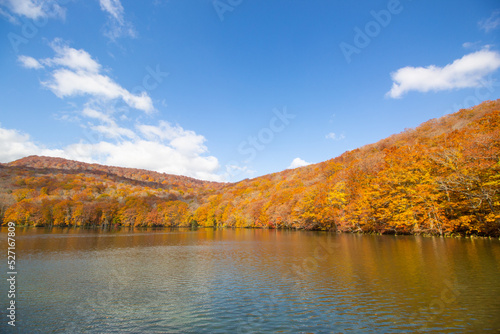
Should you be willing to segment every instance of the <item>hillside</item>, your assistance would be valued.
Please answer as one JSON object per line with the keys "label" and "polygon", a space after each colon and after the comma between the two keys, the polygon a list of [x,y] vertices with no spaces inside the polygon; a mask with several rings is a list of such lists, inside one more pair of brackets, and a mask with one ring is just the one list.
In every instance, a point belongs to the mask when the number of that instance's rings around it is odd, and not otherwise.
{"label": "hillside", "polygon": [[186,177],[169,175],[142,170],[88,164],[56,158],[28,157],[0,166],[0,217],[4,223],[8,221],[32,225],[64,225],[181,226],[197,225],[224,227],[266,227],[334,230],[346,232],[365,232],[419,234],[455,234],[500,235],[500,100],[485,102],[475,107],[423,123],[415,129],[411,129],[321,163],[229,184],[201,181]]}

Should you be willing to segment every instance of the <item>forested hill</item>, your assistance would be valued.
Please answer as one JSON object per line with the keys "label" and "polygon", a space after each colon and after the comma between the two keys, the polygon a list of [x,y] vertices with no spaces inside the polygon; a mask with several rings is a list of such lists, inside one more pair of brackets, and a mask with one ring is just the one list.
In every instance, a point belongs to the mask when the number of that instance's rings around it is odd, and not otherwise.
{"label": "forested hill", "polygon": [[59,158],[44,157],[36,156],[29,156],[6,164],[7,166],[22,167],[28,167],[39,170],[42,169],[50,169],[56,172],[64,172],[73,174],[78,173],[91,173],[105,175],[114,175],[120,178],[125,179],[139,181],[144,183],[157,184],[161,184],[161,187],[195,188],[196,189],[213,186],[223,186],[214,182],[204,181],[188,177],[155,172],[142,169],[115,167],[96,164],[91,164]]}
{"label": "forested hill", "polygon": [[414,129],[410,129],[370,145],[345,153],[339,157],[317,164],[234,183],[217,183],[141,170],[88,164],[56,158],[30,157],[0,166],[0,217],[4,223],[14,221],[20,224],[45,225],[189,226],[194,225],[210,226],[321,229],[354,232],[398,233],[413,234],[455,234],[500,236],[500,100],[485,102],[475,107],[429,121]]}

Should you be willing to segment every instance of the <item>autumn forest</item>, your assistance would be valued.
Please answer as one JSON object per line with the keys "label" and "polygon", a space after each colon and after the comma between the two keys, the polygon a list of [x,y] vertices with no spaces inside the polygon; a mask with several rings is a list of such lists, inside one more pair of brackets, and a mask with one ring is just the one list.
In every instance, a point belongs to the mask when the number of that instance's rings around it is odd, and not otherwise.
{"label": "autumn forest", "polygon": [[10,163],[0,164],[0,220],[3,224],[12,221],[20,225],[45,226],[57,226],[190,227],[194,226],[213,227],[280,228],[392,234],[461,235],[500,236],[500,100],[485,102],[475,107],[428,121],[417,127],[349,152],[331,160],[235,183],[218,183],[136,169],[89,164],[57,158],[31,156]]}

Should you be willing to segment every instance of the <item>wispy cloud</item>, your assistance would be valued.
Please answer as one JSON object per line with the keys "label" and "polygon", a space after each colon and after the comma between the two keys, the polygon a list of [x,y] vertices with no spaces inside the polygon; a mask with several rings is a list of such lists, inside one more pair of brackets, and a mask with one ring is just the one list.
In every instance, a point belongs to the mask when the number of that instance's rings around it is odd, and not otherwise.
{"label": "wispy cloud", "polygon": [[477,42],[464,42],[462,45],[463,48],[468,49],[482,49],[491,47],[489,45],[485,47],[480,41],[475,41]]}
{"label": "wispy cloud", "polygon": [[105,32],[105,35],[112,40],[122,37],[128,36],[129,37],[136,37],[136,32],[132,24],[126,21],[124,17],[124,9],[120,1],[121,0],[99,0],[100,6],[103,11],[107,13],[108,17],[108,20]]}
{"label": "wispy cloud", "polygon": [[36,154],[40,155],[44,155],[62,157],[65,153],[61,150],[54,150],[48,149],[34,142],[29,135],[13,129],[0,128],[0,162],[8,162],[27,156]]}
{"label": "wispy cloud", "polygon": [[23,16],[30,19],[36,19],[52,17],[55,18],[65,18],[65,9],[58,4],[56,0],[0,0],[0,5],[5,7],[10,12],[0,11],[1,14],[9,19],[13,23],[16,21],[15,16]]}
{"label": "wispy cloud", "polygon": [[57,96],[61,98],[67,97],[84,96],[88,96],[98,100],[106,101],[120,99],[124,101],[130,107],[150,113],[154,111],[153,103],[149,95],[144,92],[138,95],[133,94],[118,84],[108,76],[101,73],[101,65],[96,61],[84,50],[71,48],[59,40],[55,40],[51,45],[56,54],[53,58],[37,59],[23,55],[18,57],[19,62],[25,67],[30,68],[46,68],[49,73],[49,79],[41,83],[48,88]]}
{"label": "wispy cloud", "polygon": [[106,11],[113,18],[121,23],[123,23],[123,18],[124,10],[122,5],[120,1],[118,0],[100,0],[100,5],[102,10]]}
{"label": "wispy cloud", "polygon": [[225,165],[226,172],[224,175],[224,179],[225,181],[229,180],[236,175],[242,176],[243,175],[247,177],[251,177],[255,175],[256,171],[245,165],[243,166],[238,165],[237,163],[233,164],[230,163]]}
{"label": "wispy cloud", "polygon": [[386,97],[395,98],[399,98],[408,92],[413,91],[423,92],[449,90],[463,88],[477,87],[484,84],[484,77],[500,68],[500,53],[493,51],[485,49],[464,56],[443,67],[432,65],[425,67],[404,67],[391,74],[393,82],[392,88],[386,95]]}
{"label": "wispy cloud", "polygon": [[496,29],[500,26],[500,10],[495,10],[491,15],[491,16],[486,19],[482,20],[478,22],[479,28],[483,30],[488,33],[489,32]]}
{"label": "wispy cloud", "polygon": [[304,160],[298,157],[294,159],[293,160],[290,165],[289,165],[287,169],[292,169],[309,165],[312,163],[307,162]]}
{"label": "wispy cloud", "polygon": [[120,140],[123,139],[137,139],[138,137],[133,131],[127,128],[119,126],[115,120],[109,115],[97,110],[87,107],[82,111],[81,115],[98,121],[98,124],[89,121],[88,125],[92,130],[98,133],[107,138]]}
{"label": "wispy cloud", "polygon": [[23,67],[30,69],[39,69],[43,68],[43,66],[39,61],[32,57],[22,55],[18,57],[18,61],[20,62]]}
{"label": "wispy cloud", "polygon": [[326,139],[330,139],[335,141],[339,141],[345,139],[345,135],[343,134],[341,134],[339,135],[333,132],[329,132],[325,137]]}
{"label": "wispy cloud", "polygon": [[[11,14],[7,11],[0,8],[0,16],[2,16],[7,19],[10,23],[14,24],[18,24],[19,22],[15,16]],[[1,1],[0,4],[1,5],[2,5]]]}

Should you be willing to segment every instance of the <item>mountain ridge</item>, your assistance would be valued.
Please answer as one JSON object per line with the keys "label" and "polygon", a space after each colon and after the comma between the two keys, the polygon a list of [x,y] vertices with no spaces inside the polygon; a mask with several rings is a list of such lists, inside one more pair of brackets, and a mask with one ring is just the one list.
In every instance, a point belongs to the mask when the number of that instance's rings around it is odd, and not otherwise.
{"label": "mountain ridge", "polygon": [[[500,235],[499,163],[500,100],[484,102],[480,105],[427,121],[416,127],[342,154],[327,161],[230,183],[197,180],[193,178],[139,169],[91,164],[58,158],[30,156],[0,166],[0,218],[33,225],[95,225],[110,224],[128,226],[186,226],[190,225],[240,227],[321,229],[337,231],[418,234],[465,234]],[[56,205],[66,206],[64,217],[58,217]],[[37,211],[47,211],[44,219]]]}
{"label": "mountain ridge", "polygon": [[[366,149],[373,147],[386,146],[388,141],[394,140],[394,138],[415,130],[421,128],[434,126],[433,131],[427,131],[427,137],[432,137],[444,133],[445,129],[434,128],[436,124],[455,130],[459,130],[471,122],[481,117],[486,113],[487,109],[478,107],[485,104],[499,102],[498,101],[486,101],[477,106],[470,108],[462,109],[458,112],[431,119],[422,123],[414,128],[407,128],[401,133],[393,134],[374,143],[370,143],[349,151],[347,151],[336,157],[321,162],[299,167],[293,169],[299,169],[324,163],[330,160],[339,158],[350,152]],[[187,176],[154,171],[146,169],[108,165],[96,163],[88,163],[75,160],[57,157],[32,155],[2,164],[12,166],[21,166],[39,168],[40,165],[45,165],[45,168],[69,169],[66,163],[76,164],[80,169],[87,170],[101,170],[110,169],[114,170],[121,169],[161,175],[177,178],[184,178],[202,182],[221,184],[235,184],[244,180],[232,182],[209,181]],[[460,112],[464,112],[474,109],[474,111],[468,121],[459,123],[449,120],[455,118]],[[275,172],[249,179],[251,180],[256,179],[288,170],[288,169]],[[62,165],[64,161],[64,168],[58,168],[53,165]],[[88,168],[81,168],[85,166]]]}

